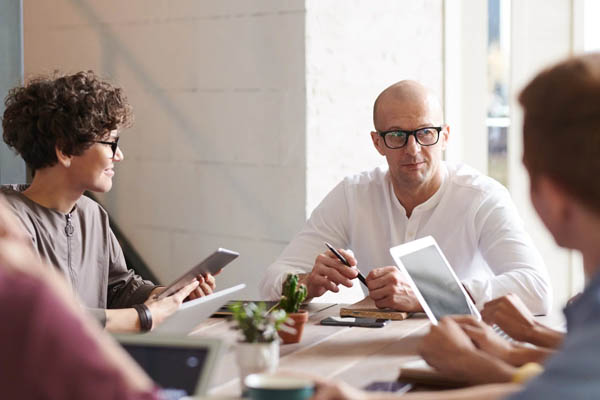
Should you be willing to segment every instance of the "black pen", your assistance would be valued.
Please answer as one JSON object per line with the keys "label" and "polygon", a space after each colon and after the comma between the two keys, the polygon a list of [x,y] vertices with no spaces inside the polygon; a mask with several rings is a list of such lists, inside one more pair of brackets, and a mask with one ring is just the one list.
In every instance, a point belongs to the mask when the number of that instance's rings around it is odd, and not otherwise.
{"label": "black pen", "polygon": [[[335,256],[345,265],[351,268],[352,268],[349,263],[344,256],[337,251],[332,245],[327,242],[325,242],[325,244],[330,251],[332,251]],[[358,272],[358,278],[368,289],[368,286],[365,278],[359,270]]]}

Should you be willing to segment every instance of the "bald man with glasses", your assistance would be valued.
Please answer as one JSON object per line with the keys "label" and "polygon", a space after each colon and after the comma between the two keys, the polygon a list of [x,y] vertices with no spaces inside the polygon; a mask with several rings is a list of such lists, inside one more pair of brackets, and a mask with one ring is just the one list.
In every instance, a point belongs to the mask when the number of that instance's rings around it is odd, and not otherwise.
{"label": "bald man with glasses", "polygon": [[[279,298],[283,281],[288,273],[298,273],[308,289],[309,298],[317,298],[329,291],[339,293],[340,285],[352,288],[359,270],[366,275],[366,287],[362,291],[372,297],[378,307],[407,311],[420,311],[421,307],[406,281],[394,264],[388,248],[429,235],[435,238],[466,289],[480,309],[486,301],[511,293],[517,294],[534,314],[547,314],[552,302],[549,279],[542,259],[527,233],[506,188],[494,180],[465,165],[443,162],[443,153],[448,145],[450,129],[444,122],[440,102],[432,92],[417,82],[407,80],[396,83],[384,90],[375,101],[373,115],[375,131],[370,132],[374,147],[387,160],[387,167],[379,167],[344,179],[319,204],[302,229],[267,270],[261,283],[261,294],[270,299]],[[325,251],[324,242],[329,242],[339,250],[353,268],[348,268],[330,251]]]}

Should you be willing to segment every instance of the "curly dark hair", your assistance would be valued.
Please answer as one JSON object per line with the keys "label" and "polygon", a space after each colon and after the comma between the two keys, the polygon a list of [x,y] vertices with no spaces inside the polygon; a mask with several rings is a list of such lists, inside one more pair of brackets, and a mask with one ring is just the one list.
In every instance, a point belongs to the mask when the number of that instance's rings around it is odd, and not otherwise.
{"label": "curly dark hair", "polygon": [[41,77],[31,80],[28,84],[11,89],[5,100],[6,107],[2,120],[3,140],[19,154],[33,171],[52,166],[58,162],[56,155],[56,147],[67,155],[80,155],[93,144],[92,141],[101,139],[107,136],[111,130],[130,126],[133,121],[132,111],[122,90],[102,80],[92,71],[83,71],[70,75],[55,75],[51,77]]}

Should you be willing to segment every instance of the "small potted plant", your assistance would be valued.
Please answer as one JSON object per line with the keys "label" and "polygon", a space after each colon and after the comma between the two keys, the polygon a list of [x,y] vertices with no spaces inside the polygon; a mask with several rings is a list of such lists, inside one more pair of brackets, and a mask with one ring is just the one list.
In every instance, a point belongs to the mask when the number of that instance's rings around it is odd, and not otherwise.
{"label": "small potted plant", "polygon": [[307,295],[307,287],[303,284],[299,284],[299,279],[297,274],[291,274],[287,276],[282,289],[282,296],[276,308],[285,311],[289,317],[285,324],[292,329],[280,329],[279,334],[284,344],[300,342],[303,331],[304,325],[308,319],[308,311],[299,309]]}
{"label": "small potted plant", "polygon": [[277,333],[287,319],[286,311],[280,310],[267,310],[265,303],[248,302],[248,303],[237,302],[230,306],[234,320],[236,324],[235,328],[241,331],[243,339],[239,341],[236,347],[236,357],[240,372],[240,380],[242,392],[246,392],[244,381],[247,375],[260,372],[274,372],[278,366],[279,356],[279,341]]}

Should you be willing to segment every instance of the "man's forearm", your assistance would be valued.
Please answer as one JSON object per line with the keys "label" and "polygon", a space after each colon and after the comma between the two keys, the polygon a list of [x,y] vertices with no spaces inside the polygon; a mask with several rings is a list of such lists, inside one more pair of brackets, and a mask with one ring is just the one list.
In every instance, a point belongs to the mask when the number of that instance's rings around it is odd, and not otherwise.
{"label": "man's forearm", "polygon": [[528,335],[528,342],[534,344],[538,346],[547,348],[552,349],[556,349],[560,346],[562,342],[564,337],[564,333],[557,331],[546,326],[536,321],[534,328]]}
{"label": "man's forearm", "polygon": [[475,350],[466,352],[451,359],[429,359],[424,355],[425,360],[443,375],[452,378],[460,380],[470,384],[482,384],[510,382],[517,369],[513,366],[497,357],[480,350]]}
{"label": "man's forearm", "polygon": [[555,352],[555,350],[542,347],[530,347],[519,345],[514,345],[506,361],[510,364],[518,367],[528,363],[533,362],[541,364],[550,356]]}
{"label": "man's forearm", "polygon": [[510,382],[516,371],[516,368],[509,364],[499,359],[481,351],[474,353],[476,354],[465,363],[465,370],[464,372],[468,381],[475,384],[497,383]]}

